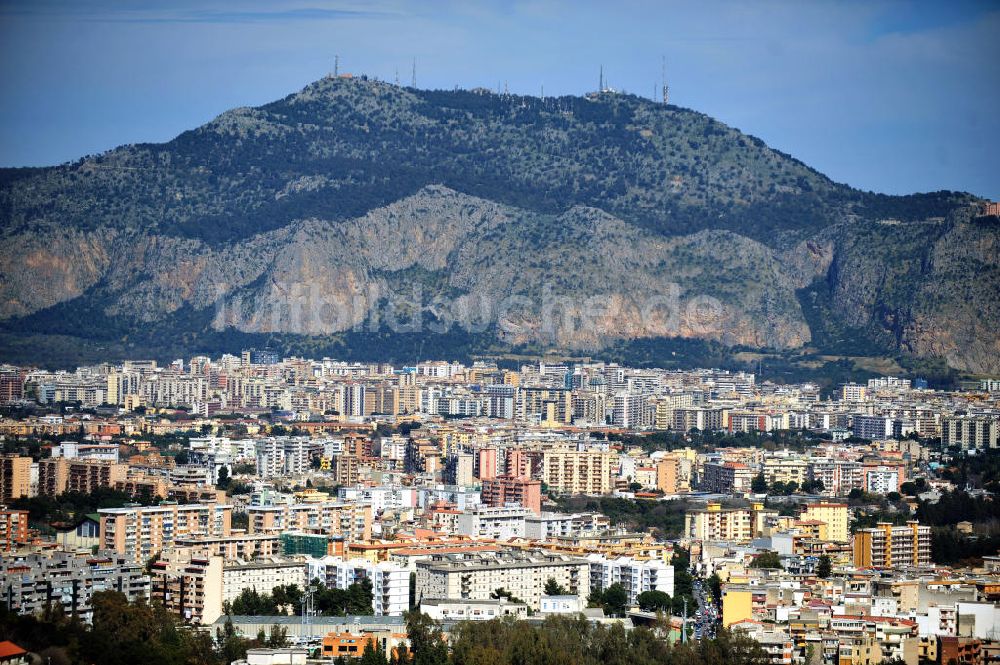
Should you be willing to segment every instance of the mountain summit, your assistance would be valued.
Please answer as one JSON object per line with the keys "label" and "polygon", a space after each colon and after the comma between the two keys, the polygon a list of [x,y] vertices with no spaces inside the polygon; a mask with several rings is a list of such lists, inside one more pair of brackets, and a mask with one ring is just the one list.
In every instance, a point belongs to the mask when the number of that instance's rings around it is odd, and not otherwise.
{"label": "mountain summit", "polygon": [[595,352],[634,340],[701,339],[732,347],[856,355],[872,352],[942,359],[968,372],[1000,372],[1000,274],[997,219],[977,217],[977,197],[952,191],[900,197],[862,192],[837,183],[763,142],[691,110],[615,93],[541,99],[475,91],[424,91],[356,78],[327,78],[281,100],[256,108],[237,108],[164,144],[129,145],[53,168],[0,170],[0,332],[8,349],[99,346],[129,352],[217,352],[262,336],[297,350],[350,344],[355,353],[374,359],[424,351],[498,352],[507,349]]}

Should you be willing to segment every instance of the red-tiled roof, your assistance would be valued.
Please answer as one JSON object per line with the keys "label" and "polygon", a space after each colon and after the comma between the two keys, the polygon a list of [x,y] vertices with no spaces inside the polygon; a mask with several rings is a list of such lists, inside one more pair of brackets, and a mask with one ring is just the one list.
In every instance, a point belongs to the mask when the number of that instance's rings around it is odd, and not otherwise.
{"label": "red-tiled roof", "polygon": [[11,641],[2,641],[0,644],[0,658],[6,658],[10,657],[24,655],[28,652]]}

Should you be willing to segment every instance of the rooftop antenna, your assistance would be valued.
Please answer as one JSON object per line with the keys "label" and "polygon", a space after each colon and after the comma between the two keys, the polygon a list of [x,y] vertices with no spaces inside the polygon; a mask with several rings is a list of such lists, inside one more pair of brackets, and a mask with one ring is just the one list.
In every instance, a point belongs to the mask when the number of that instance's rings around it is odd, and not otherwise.
{"label": "rooftop antenna", "polygon": [[666,81],[666,71],[665,56],[662,56],[661,71],[662,98],[662,102],[664,105],[669,104],[669,90],[668,85]]}
{"label": "rooftop antenna", "polygon": [[412,88],[416,88],[416,60],[414,56],[412,65],[411,86]]}
{"label": "rooftop antenna", "polygon": [[334,77],[337,77],[339,74],[339,55],[335,55],[335,60]]}

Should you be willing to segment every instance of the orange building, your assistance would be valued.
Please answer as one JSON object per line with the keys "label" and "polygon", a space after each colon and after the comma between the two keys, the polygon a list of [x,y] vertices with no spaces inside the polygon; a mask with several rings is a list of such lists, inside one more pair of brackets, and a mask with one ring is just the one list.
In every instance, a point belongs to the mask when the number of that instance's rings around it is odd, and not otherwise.
{"label": "orange building", "polygon": [[30,492],[32,458],[10,455],[2,455],[0,459],[0,503],[4,503],[14,499],[28,497]]}
{"label": "orange building", "polygon": [[676,494],[678,491],[678,480],[680,473],[680,459],[676,457],[666,457],[656,462],[656,484],[658,489],[666,494]]}
{"label": "orange building", "polygon": [[482,501],[485,505],[493,507],[501,507],[514,502],[532,511],[536,514],[541,514],[541,482],[537,480],[524,479],[511,476],[498,476],[495,478],[483,480],[481,494]]}
{"label": "orange building", "polygon": [[498,469],[498,456],[496,448],[483,448],[478,451],[478,477],[481,481],[496,478]]}
{"label": "orange building", "polygon": [[357,634],[346,632],[341,633],[333,632],[326,635],[322,642],[322,657],[334,659],[342,656],[346,658],[360,658],[369,644],[374,648],[379,646],[389,656],[397,660],[408,654],[407,634],[393,633],[386,631],[378,632],[364,632]]}
{"label": "orange building", "polygon": [[39,495],[56,496],[70,491],[88,494],[101,487],[114,488],[119,482],[123,483],[127,480],[128,464],[94,460],[71,459],[60,457],[44,459],[39,462],[39,478],[38,491]]}
{"label": "orange building", "polygon": [[28,538],[28,511],[20,510],[5,510],[0,510],[0,551],[10,552],[17,543],[26,542]]}

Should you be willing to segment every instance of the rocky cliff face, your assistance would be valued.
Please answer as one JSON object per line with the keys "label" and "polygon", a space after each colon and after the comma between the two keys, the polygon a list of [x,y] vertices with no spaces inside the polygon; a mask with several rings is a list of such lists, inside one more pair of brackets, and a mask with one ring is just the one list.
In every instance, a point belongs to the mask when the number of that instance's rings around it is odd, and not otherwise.
{"label": "rocky cliff face", "polygon": [[[426,93],[377,84],[324,81],[262,109],[238,109],[163,146],[131,146],[60,168],[3,173],[0,183],[0,320],[8,333],[39,333],[62,317],[99,316],[119,335],[151,325],[175,326],[178,335],[200,328],[324,337],[357,330],[430,334],[447,329],[487,335],[498,344],[594,351],[624,339],[671,337],[714,339],[724,344],[785,349],[822,346],[829,330],[857,329],[876,344],[916,355],[945,357],[954,368],[1000,372],[1000,275],[997,224],[971,217],[968,196],[882,197],[852,192],[753,139],[692,112],[620,96],[545,103],[463,93]],[[822,295],[822,339],[800,302],[803,289],[820,285]]]}

